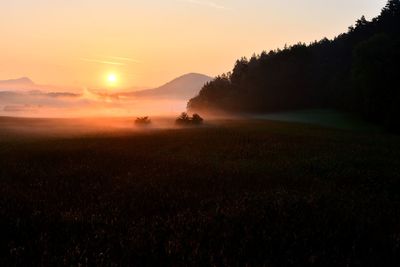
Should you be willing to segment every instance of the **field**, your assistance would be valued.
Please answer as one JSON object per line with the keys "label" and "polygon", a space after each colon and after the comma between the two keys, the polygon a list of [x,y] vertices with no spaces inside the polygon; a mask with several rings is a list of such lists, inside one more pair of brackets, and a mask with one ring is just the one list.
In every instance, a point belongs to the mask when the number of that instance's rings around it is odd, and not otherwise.
{"label": "field", "polygon": [[129,120],[115,120],[111,128],[107,127],[109,121],[45,120],[0,118],[0,266],[309,266],[400,266],[400,137],[384,133],[369,133],[326,128],[298,123],[275,122],[263,120],[226,120],[216,121],[202,127],[182,128],[132,129]]}

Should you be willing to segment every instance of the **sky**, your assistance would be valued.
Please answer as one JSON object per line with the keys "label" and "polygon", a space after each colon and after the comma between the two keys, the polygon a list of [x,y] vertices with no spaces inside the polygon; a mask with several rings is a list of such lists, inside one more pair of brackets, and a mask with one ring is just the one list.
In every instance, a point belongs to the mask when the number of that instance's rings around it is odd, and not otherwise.
{"label": "sky", "polygon": [[[195,72],[214,76],[231,70],[236,59],[301,41],[306,43],[326,37],[331,38],[343,32],[359,18],[363,15],[370,19],[378,15],[387,0],[210,0],[0,0],[0,80],[27,76],[39,84],[63,86],[78,88],[98,88],[111,87],[126,88],[155,87],[186,73]],[[115,74],[110,82],[110,74]]]}

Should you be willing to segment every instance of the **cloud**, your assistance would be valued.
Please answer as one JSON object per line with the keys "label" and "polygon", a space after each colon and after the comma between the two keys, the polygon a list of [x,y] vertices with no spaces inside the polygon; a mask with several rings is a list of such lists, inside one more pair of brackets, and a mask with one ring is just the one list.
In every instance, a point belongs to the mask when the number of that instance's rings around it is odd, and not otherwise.
{"label": "cloud", "polygon": [[124,63],[112,61],[102,60],[93,59],[85,58],[80,58],[81,61],[96,63],[102,64],[113,65],[122,66],[126,66],[126,64]]}
{"label": "cloud", "polygon": [[80,61],[102,64],[120,66],[125,66],[129,64],[130,63],[136,63],[138,64],[142,62],[131,58],[126,57],[108,56],[97,56],[97,58],[79,58]]}
{"label": "cloud", "polygon": [[193,0],[180,0],[181,2],[185,2],[199,5],[206,6],[211,8],[220,9],[228,9],[228,8],[224,6],[211,1]]}
{"label": "cloud", "polygon": [[122,57],[109,56],[107,57],[106,58],[119,61],[126,61],[136,63],[141,63],[141,61],[130,58],[124,57]]}
{"label": "cloud", "polygon": [[27,104],[23,105],[8,105],[3,108],[3,111],[8,113],[11,112],[21,112],[34,113],[38,113],[39,109],[41,109],[41,106],[39,105],[32,105]]}

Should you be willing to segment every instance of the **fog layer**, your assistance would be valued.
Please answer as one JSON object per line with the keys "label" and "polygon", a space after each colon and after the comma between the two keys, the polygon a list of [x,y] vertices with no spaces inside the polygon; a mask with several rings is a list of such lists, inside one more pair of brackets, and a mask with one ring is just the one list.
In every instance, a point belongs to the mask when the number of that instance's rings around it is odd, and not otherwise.
{"label": "fog layer", "polygon": [[25,117],[58,118],[81,117],[106,116],[153,116],[158,115],[167,116],[174,115],[186,109],[186,100],[175,100],[139,97],[114,94],[109,92],[91,91],[86,89],[79,93],[65,93],[63,92],[51,93],[39,91],[0,91],[0,116]]}

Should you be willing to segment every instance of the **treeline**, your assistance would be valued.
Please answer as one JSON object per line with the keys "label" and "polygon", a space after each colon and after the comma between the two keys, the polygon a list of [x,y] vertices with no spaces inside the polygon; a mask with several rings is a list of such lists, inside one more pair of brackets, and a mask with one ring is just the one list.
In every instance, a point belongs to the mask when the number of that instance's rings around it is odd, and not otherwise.
{"label": "treeline", "polygon": [[349,27],[348,32],[340,35],[332,40],[324,39],[308,45],[302,43],[253,56],[249,59],[243,58],[237,61],[232,72],[220,76],[205,85],[197,96],[189,101],[188,106],[189,111],[214,110],[219,110],[231,112],[267,112],[294,109],[313,108],[332,108],[359,113],[371,121],[382,124],[391,129],[399,131],[400,99],[399,73],[400,69],[400,0],[390,0],[383,9],[380,15],[368,22],[364,16],[357,20],[356,25]]}

